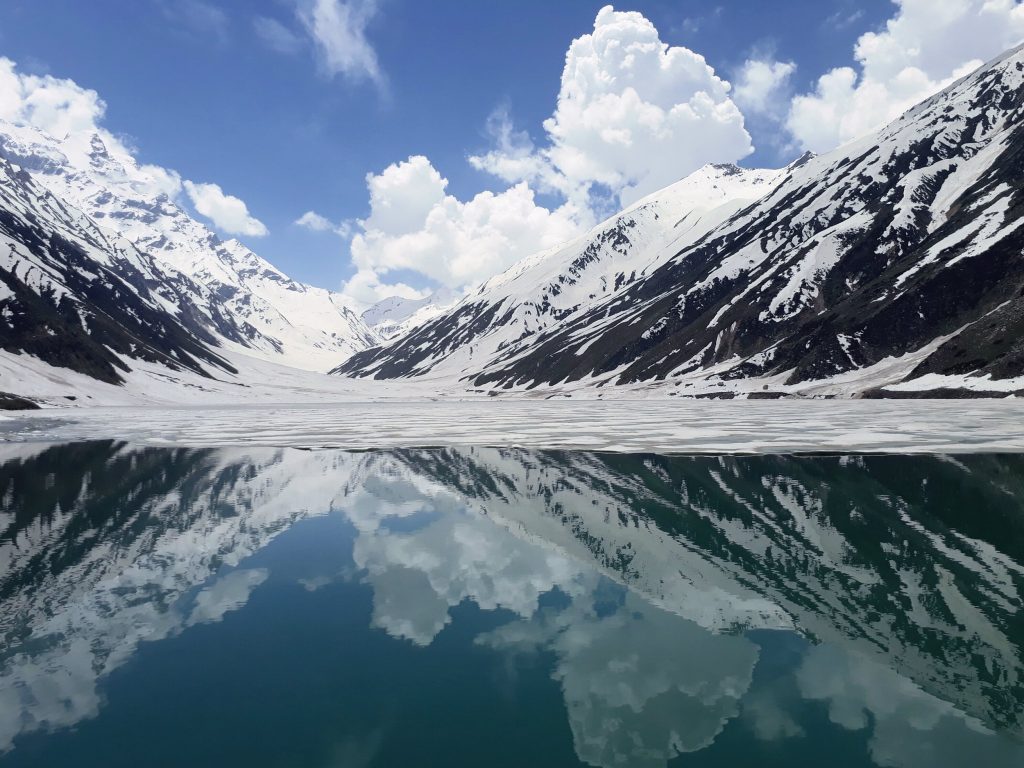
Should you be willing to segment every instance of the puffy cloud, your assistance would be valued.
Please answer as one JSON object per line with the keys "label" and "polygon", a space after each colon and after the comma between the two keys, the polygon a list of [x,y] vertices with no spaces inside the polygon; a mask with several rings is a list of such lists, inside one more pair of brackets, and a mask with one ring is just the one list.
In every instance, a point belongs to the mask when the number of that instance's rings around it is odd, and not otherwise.
{"label": "puffy cloud", "polygon": [[380,67],[375,50],[366,38],[366,28],[377,12],[377,0],[351,0],[345,3],[340,0],[306,0],[299,7],[299,19],[315,43],[324,70],[332,76],[339,74],[354,81],[369,80],[379,87],[384,87],[385,79]]}
{"label": "puffy cloud", "polygon": [[279,53],[292,54],[297,53],[302,47],[302,42],[297,34],[279,21],[270,17],[258,16],[253,19],[253,28],[257,36],[268,48]]}
{"label": "puffy cloud", "polygon": [[[709,162],[735,161],[753,150],[741,113],[729,96],[730,87],[696,52],[662,43],[654,25],[639,13],[619,13],[609,6],[598,12],[593,32],[576,39],[569,48],[555,112],[544,124],[547,142],[538,148],[526,132],[515,129],[504,105],[487,120],[493,147],[488,153],[469,157],[470,164],[511,184],[503,193],[483,192],[464,202],[446,193],[447,182],[425,157],[417,156],[367,177],[371,211],[350,243],[356,273],[345,285],[345,292],[366,304],[394,293],[411,297],[418,289],[388,282],[390,274],[415,271],[433,283],[459,289],[489,278],[533,252],[561,244],[593,222],[595,208],[617,207],[673,182]],[[538,204],[534,191],[560,194],[567,202],[554,209]],[[781,64],[771,70],[776,85],[788,78],[792,65]],[[325,227],[329,222],[310,219],[305,224]],[[602,201],[600,195],[609,193],[616,200]]]}
{"label": "puffy cloud", "polygon": [[747,113],[774,114],[784,110],[785,101],[782,96],[796,67],[795,63],[755,59],[748,59],[741,68],[736,79],[733,100]]}
{"label": "puffy cloud", "polygon": [[512,183],[527,180],[541,192],[560,193],[568,197],[587,189],[581,190],[555,168],[543,152],[538,151],[528,133],[515,128],[510,115],[508,104],[503,104],[492,112],[487,121],[486,128],[493,145],[492,150],[483,155],[469,156],[469,161],[472,166]]}
{"label": "puffy cloud", "polygon": [[718,77],[702,56],[684,47],[672,47],[662,42],[654,25],[639,12],[617,12],[609,5],[599,11],[592,32],[574,40],[568,51],[554,114],[543,123],[548,142],[541,150],[532,150],[527,137],[509,129],[499,133],[498,145],[489,153],[471,158],[473,165],[509,181],[527,180],[561,189],[570,197],[589,192],[594,185],[602,185],[615,193],[624,204],[673,182],[709,162],[728,162],[740,159],[754,150],[741,113],[729,96],[730,84]]}
{"label": "puffy cloud", "polygon": [[217,228],[227,233],[257,237],[267,235],[268,231],[263,223],[251,216],[245,203],[239,198],[225,194],[217,184],[184,181],[184,189],[198,212],[212,221]]}
{"label": "puffy cloud", "polygon": [[[94,90],[82,88],[70,79],[60,79],[47,75],[41,76],[22,74],[18,72],[14,63],[7,58],[0,58],[0,118],[12,122],[32,125],[57,138],[73,135],[90,136],[101,131],[98,124],[106,110],[106,105]],[[103,132],[105,142],[127,151],[120,142]]]}
{"label": "puffy cloud", "polygon": [[344,284],[342,288],[343,292],[361,306],[368,307],[388,298],[396,297],[413,300],[425,298],[433,292],[429,289],[417,288],[401,281],[389,281],[385,278],[375,269],[358,269]]}
{"label": "puffy cloud", "polygon": [[368,174],[366,179],[370,197],[371,214],[363,223],[365,230],[383,232],[393,237],[414,233],[422,228],[430,212],[445,199],[445,190],[448,183],[424,156],[413,156],[404,162],[392,164],[379,175]]}
{"label": "puffy cloud", "polygon": [[[820,702],[826,705],[830,722],[850,731],[867,731],[867,745],[874,762],[881,766],[900,766],[904,768],[940,768],[969,765],[981,753],[986,753],[985,766],[1016,766],[1020,764],[1018,748],[1011,743],[994,742],[992,732],[978,719],[959,710],[953,703],[926,691],[910,678],[904,677],[894,668],[879,663],[876,659],[845,651],[839,646],[824,644],[809,648],[796,675],[797,688],[803,700]],[[937,692],[942,692],[942,683],[936,683]],[[946,683],[948,692],[952,690],[952,683]]]}
{"label": "puffy cloud", "polygon": [[33,126],[60,141],[62,150],[80,165],[89,163],[95,137],[99,138],[105,151],[123,166],[128,175],[127,182],[141,194],[166,194],[172,198],[181,192],[181,177],[174,171],[154,165],[137,165],[132,149],[100,125],[107,106],[94,90],[84,88],[69,79],[22,74],[10,59],[0,58],[0,119],[19,125]]}
{"label": "puffy cloud", "polygon": [[163,194],[172,200],[178,197],[182,190],[182,179],[176,171],[158,166],[146,164],[139,167],[140,174],[135,187],[146,194],[155,195]]}
{"label": "puffy cloud", "polygon": [[296,225],[315,231],[331,231],[334,227],[333,223],[325,217],[311,210],[305,213],[295,221]]}
{"label": "puffy cloud", "polygon": [[877,128],[896,117],[912,105],[931,95],[984,62],[1024,39],[1024,4],[1013,0],[895,0],[899,8],[883,31],[866,33],[857,40],[854,55],[858,66],[836,68],[819,78],[815,92],[795,98],[787,120],[787,127],[799,144],[814,151],[825,151]]}
{"label": "puffy cloud", "polygon": [[359,301],[370,303],[393,294],[413,298],[423,295],[423,291],[384,282],[389,273],[411,270],[434,282],[451,288],[464,287],[493,276],[527,255],[561,243],[578,233],[585,215],[570,203],[551,211],[537,203],[529,185],[521,182],[501,193],[483,192],[464,202],[445,192],[448,183],[424,156],[415,156],[366,177],[370,196],[370,215],[357,223],[358,229],[350,244],[353,263],[358,270],[356,276],[345,284],[345,291]]}
{"label": "puffy cloud", "polygon": [[194,607],[186,623],[190,625],[205,623],[213,623],[221,621],[227,613],[237,610],[245,606],[255,588],[264,582],[270,574],[267,570],[258,568],[232,571],[219,578],[196,595]]}

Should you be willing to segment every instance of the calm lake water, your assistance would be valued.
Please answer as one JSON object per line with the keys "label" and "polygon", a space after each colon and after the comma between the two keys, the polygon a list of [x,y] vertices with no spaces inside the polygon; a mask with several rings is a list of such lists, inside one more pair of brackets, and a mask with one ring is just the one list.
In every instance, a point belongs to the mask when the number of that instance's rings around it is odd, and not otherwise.
{"label": "calm lake water", "polygon": [[817,457],[675,457],[476,448],[379,451],[134,448],[110,441],[58,445],[0,445],[0,766],[247,766],[328,768],[374,766],[1017,766],[1024,763],[1024,455]]}

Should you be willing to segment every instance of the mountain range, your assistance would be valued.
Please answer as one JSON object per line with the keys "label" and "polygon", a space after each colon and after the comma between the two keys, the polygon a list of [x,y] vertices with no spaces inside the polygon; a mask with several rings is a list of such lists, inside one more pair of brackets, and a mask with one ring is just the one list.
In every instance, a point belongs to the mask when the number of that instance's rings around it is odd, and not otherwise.
{"label": "mountain range", "polygon": [[[781,170],[754,170],[713,164],[642,200],[567,244],[533,255],[460,297],[444,291],[422,300],[390,299],[361,312],[343,294],[295,282],[236,240],[224,240],[184,212],[150,169],[96,135],[55,138],[29,126],[0,122],[0,385],[0,392],[39,400],[38,381],[57,381],[65,369],[109,385],[132,386],[128,373],[143,365],[166,371],[174,381],[213,379],[245,386],[261,364],[342,375],[347,382],[392,380],[451,393],[535,390],[543,395],[646,390],[658,393],[710,397],[846,396],[1003,395],[1024,391],[1024,284],[1022,220],[1024,52],[1018,47],[942,91],[878,131],[821,156],[805,155]],[[305,390],[337,389],[317,374],[302,380]],[[36,365],[23,381],[11,372]]]}
{"label": "mountain range", "polygon": [[513,389],[579,382],[596,386],[662,380],[677,389],[786,392],[817,381],[844,380],[862,394],[885,384],[930,390],[1019,377],[1024,371],[1024,234],[1021,230],[1024,54],[1018,47],[915,107],[883,129],[819,157],[806,155],[778,173],[710,166],[639,203],[564,248],[528,259],[485,285],[444,314],[385,345],[355,354],[335,370],[346,375],[393,379],[443,371],[477,387]]}

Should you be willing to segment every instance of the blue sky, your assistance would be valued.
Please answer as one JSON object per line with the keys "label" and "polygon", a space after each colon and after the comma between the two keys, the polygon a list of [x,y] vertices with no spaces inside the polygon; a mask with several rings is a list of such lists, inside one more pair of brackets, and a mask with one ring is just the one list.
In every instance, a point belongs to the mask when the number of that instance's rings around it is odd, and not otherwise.
{"label": "blue sky", "polygon": [[[542,123],[555,109],[566,51],[573,40],[591,31],[602,2],[534,0],[514,2],[468,2],[464,0],[383,0],[365,4],[365,41],[375,56],[380,75],[332,71],[299,16],[301,0],[6,0],[0,7],[0,54],[14,61],[22,72],[68,78],[99,93],[107,106],[103,127],[129,138],[141,161],[175,169],[185,178],[214,182],[241,199],[270,232],[266,237],[241,239],[297,279],[336,289],[352,273],[347,242],[332,233],[311,231],[293,223],[308,210],[337,221],[368,217],[370,207],[365,176],[414,155],[423,155],[448,182],[447,193],[465,201],[484,190],[499,192],[510,184],[468,163],[467,156],[486,152],[495,139],[487,132],[488,117],[503,105],[516,131],[526,131],[539,148],[546,140]],[[756,151],[742,160],[743,165],[779,166],[803,148],[783,127],[784,112],[793,94],[814,93],[819,77],[838,67],[855,65],[853,47],[863,33],[881,30],[899,9],[890,0],[809,0],[724,2],[720,0],[638,0],[615,9],[638,11],[655,26],[662,42],[701,53],[722,79],[735,80],[747,60],[788,63],[793,68],[776,95],[780,109],[744,113]],[[537,187],[538,202],[553,208],[561,203],[558,191]],[[413,269],[395,266],[389,277],[422,286]],[[275,44],[257,32],[257,24],[278,31]]]}

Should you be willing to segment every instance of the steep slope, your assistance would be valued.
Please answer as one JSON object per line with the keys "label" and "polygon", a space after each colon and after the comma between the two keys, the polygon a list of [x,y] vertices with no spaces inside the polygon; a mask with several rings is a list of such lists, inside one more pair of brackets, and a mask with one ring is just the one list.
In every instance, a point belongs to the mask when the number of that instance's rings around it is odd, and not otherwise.
{"label": "steep slope", "polygon": [[[478,386],[526,387],[585,379],[614,383],[661,380],[734,382],[732,388],[786,387],[858,372],[861,389],[908,380],[963,383],[963,376],[1006,378],[1024,374],[1024,233],[1020,228],[1024,162],[1024,54],[1018,47],[921,104],[880,131],[825,155],[796,163],[766,196],[695,239],[663,245],[667,250],[644,273],[527,339],[517,335],[460,373]],[[398,344],[360,354],[341,366],[343,373],[388,377],[423,373],[468,339],[448,343],[435,332],[465,307],[464,303],[448,317],[427,325]],[[627,236],[615,258],[632,260],[638,246]]]}
{"label": "steep slope", "polygon": [[485,284],[442,315],[385,346],[354,357],[332,372],[385,378],[422,374],[440,367],[444,372],[464,375],[478,371],[509,349],[529,345],[547,330],[587,313],[594,305],[644,277],[679,248],[694,241],[748,203],[764,195],[784,176],[782,171],[749,171],[730,165],[709,165],[671,186],[644,199],[571,242],[527,258]]}
{"label": "steep slope", "polygon": [[96,226],[94,222],[35,183],[29,174],[0,159],[0,350],[29,354],[55,366],[65,367],[108,383],[120,383],[131,359],[158,363],[172,370],[188,369],[205,376],[209,365],[229,373],[235,370],[213,350],[217,333],[245,333],[214,308],[210,316],[202,314],[191,301],[199,287],[183,278],[168,281],[153,260],[131,243]]}
{"label": "steep slope", "polygon": [[140,167],[131,156],[112,153],[99,136],[68,136],[59,140],[34,128],[0,121],[0,155],[28,172],[45,187],[107,228],[123,236],[155,259],[160,268],[173,281],[183,274],[198,286],[191,298],[195,307],[211,321],[224,314],[234,320],[228,327],[218,323],[223,338],[267,359],[310,370],[326,370],[338,360],[379,341],[340,294],[295,282],[236,240],[221,241],[213,232],[187,215],[165,194],[166,182],[160,170]]}

